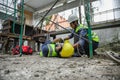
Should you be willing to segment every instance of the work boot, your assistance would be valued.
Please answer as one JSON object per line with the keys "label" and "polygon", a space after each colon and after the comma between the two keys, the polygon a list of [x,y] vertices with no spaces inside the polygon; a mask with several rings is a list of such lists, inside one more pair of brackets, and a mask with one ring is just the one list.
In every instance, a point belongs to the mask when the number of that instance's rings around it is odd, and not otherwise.
{"label": "work boot", "polygon": [[[96,51],[93,51],[93,56],[97,56],[98,55]],[[88,53],[85,54],[89,57],[87,58],[90,58],[90,54]]]}
{"label": "work boot", "polygon": [[97,55],[97,52],[95,51],[93,51],[93,55]]}
{"label": "work boot", "polygon": [[71,56],[74,57],[81,57],[81,55],[77,53],[75,53]]}

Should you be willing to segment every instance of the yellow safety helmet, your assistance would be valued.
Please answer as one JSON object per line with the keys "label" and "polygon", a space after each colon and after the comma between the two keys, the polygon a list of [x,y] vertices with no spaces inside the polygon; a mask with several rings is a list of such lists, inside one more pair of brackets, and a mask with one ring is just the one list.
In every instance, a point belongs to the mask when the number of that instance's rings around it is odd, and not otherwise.
{"label": "yellow safety helmet", "polygon": [[72,45],[69,41],[70,40],[65,40],[64,43],[62,50],[60,53],[61,57],[71,57],[74,53],[74,49]]}

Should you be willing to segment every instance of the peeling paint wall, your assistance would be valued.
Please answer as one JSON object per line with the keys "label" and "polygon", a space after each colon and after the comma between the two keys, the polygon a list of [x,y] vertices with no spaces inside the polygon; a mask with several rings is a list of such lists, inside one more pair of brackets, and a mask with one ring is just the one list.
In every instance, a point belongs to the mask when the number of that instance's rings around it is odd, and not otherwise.
{"label": "peeling paint wall", "polygon": [[106,44],[118,41],[119,39],[120,41],[120,28],[118,27],[114,28],[108,28],[104,29],[94,30],[93,31],[97,33],[100,39],[100,46],[106,45]]}

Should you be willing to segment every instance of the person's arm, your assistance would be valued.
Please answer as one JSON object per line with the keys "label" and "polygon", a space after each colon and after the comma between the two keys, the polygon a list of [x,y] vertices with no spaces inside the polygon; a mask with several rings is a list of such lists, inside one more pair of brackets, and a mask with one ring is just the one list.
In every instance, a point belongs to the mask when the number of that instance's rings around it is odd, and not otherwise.
{"label": "person's arm", "polygon": [[72,45],[74,46],[72,47],[77,48],[78,45],[79,47],[79,43],[78,42]]}
{"label": "person's arm", "polygon": [[61,41],[67,40],[73,37],[74,34],[71,33],[71,34],[63,39],[61,38],[57,38],[52,41],[54,43],[59,42],[63,42]]}
{"label": "person's arm", "polygon": [[61,38],[57,38],[53,40],[52,43],[56,43],[62,41],[62,39]]}
{"label": "person's arm", "polygon": [[68,36],[63,39],[66,40],[73,38],[74,33],[73,35],[74,32],[74,29],[72,32],[73,32],[73,33],[72,33]]}
{"label": "person's arm", "polygon": [[70,39],[68,35],[67,37],[64,38],[64,40],[66,40]]}
{"label": "person's arm", "polygon": [[[74,49],[75,48],[80,45],[83,46],[85,42],[85,40],[81,38],[80,39],[80,40],[74,44],[73,45]],[[80,36],[85,37],[87,34],[87,29],[82,29],[79,31],[79,35],[82,35]]]}

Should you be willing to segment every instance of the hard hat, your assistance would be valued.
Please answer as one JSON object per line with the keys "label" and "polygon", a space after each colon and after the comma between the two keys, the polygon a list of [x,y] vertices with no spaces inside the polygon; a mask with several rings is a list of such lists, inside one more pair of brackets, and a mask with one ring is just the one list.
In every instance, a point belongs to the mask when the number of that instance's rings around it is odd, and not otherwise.
{"label": "hard hat", "polygon": [[70,40],[65,40],[64,43],[62,50],[60,53],[60,56],[63,57],[71,57],[74,53],[74,49],[72,45],[69,41]]}
{"label": "hard hat", "polygon": [[78,19],[77,15],[73,14],[69,16],[68,19],[69,24],[70,23],[74,21],[78,20]]}

